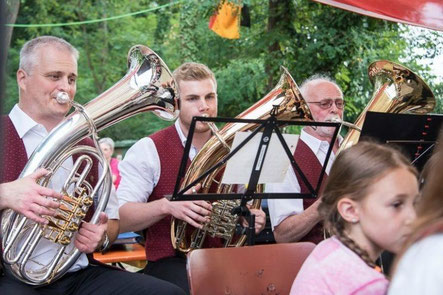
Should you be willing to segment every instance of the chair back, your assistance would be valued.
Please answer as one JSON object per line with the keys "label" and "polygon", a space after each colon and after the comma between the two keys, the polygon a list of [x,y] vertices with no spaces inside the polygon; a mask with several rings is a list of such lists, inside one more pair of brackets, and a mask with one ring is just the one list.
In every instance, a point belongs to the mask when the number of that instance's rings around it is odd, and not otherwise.
{"label": "chair back", "polygon": [[187,269],[190,289],[192,295],[215,294],[289,294],[293,282],[304,261],[314,248],[315,244],[308,242],[301,242],[299,243],[290,243],[266,245],[249,246],[236,248],[225,248],[197,249],[192,251],[188,254]]}

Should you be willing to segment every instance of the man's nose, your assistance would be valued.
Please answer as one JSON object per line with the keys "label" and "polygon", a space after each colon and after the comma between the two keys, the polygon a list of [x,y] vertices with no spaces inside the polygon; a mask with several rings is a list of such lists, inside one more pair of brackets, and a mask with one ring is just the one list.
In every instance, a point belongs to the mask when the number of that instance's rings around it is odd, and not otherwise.
{"label": "man's nose", "polygon": [[67,91],[71,89],[74,86],[69,83],[69,79],[68,77],[64,77],[59,80],[59,86],[58,84],[59,90]]}
{"label": "man's nose", "polygon": [[200,103],[200,108],[203,112],[204,111],[209,109],[209,107],[206,100],[204,99],[206,98],[201,98]]}
{"label": "man's nose", "polygon": [[335,102],[334,100],[330,109],[330,112],[336,114],[337,114],[341,111],[340,110],[337,106]]}

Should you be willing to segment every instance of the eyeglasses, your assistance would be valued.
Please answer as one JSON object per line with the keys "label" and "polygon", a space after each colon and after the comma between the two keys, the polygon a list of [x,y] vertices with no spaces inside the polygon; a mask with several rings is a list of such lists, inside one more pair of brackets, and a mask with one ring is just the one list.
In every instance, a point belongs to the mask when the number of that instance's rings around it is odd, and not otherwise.
{"label": "eyeglasses", "polygon": [[336,107],[339,109],[343,109],[345,105],[345,101],[342,99],[341,98],[333,99],[327,98],[329,99],[324,99],[318,102],[309,102],[307,103],[317,104],[321,107],[320,108],[325,110],[331,108],[334,102],[335,102]]}

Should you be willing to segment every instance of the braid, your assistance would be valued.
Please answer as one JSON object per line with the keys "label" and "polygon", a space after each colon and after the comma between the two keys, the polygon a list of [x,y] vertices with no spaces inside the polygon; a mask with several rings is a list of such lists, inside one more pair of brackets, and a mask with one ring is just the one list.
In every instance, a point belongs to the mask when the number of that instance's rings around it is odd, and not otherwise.
{"label": "braid", "polygon": [[339,240],[347,247],[359,256],[366,264],[372,268],[376,268],[376,264],[371,260],[369,255],[367,251],[363,249],[348,236],[343,230],[343,229],[338,230],[340,229],[333,228],[332,230]]}
{"label": "braid", "polygon": [[370,142],[359,142],[358,144],[344,151],[339,153],[331,168],[328,179],[318,206],[318,211],[324,223],[324,227],[330,231],[344,245],[354,252],[371,268],[378,268],[375,263],[370,257],[368,252],[360,247],[350,236],[346,234],[348,228],[352,227],[352,223],[344,219],[342,213],[342,209],[339,202],[345,198],[355,203],[359,203],[369,196],[369,192],[372,187],[376,185],[378,181],[396,169],[405,169],[414,175],[417,175],[416,170],[410,165],[409,160],[398,151],[386,145],[380,145]]}

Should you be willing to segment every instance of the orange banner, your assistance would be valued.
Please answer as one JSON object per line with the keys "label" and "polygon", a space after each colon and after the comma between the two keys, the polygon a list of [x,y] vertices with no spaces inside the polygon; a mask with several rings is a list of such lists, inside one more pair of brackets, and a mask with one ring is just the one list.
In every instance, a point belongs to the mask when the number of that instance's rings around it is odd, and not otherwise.
{"label": "orange banner", "polygon": [[240,37],[239,28],[240,24],[241,6],[231,3],[227,1],[223,1],[219,6],[216,12],[210,18],[209,24],[209,28],[221,37],[231,39],[237,39]]}

